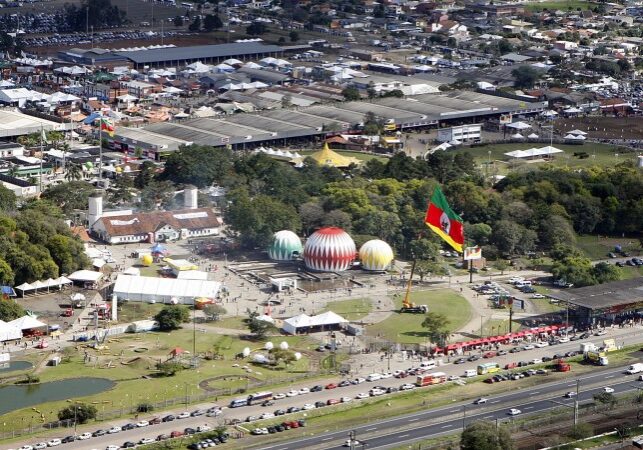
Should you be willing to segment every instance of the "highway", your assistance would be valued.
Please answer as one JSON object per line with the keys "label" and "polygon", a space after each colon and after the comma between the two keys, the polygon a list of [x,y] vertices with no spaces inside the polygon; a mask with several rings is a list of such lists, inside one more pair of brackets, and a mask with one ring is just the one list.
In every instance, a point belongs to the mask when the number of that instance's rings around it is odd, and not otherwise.
{"label": "highway", "polygon": [[[479,405],[467,402],[372,423],[346,430],[322,434],[312,437],[266,446],[253,446],[247,447],[268,450],[295,450],[303,448],[328,449],[340,449],[347,438],[349,431],[354,431],[356,440],[366,442],[369,450],[396,447],[402,444],[460,431],[465,424],[479,420],[513,420],[508,412],[511,407],[521,411],[517,418],[555,408],[561,408],[560,402],[569,405],[571,416],[574,399],[564,397],[564,392],[576,390],[576,382],[572,379],[568,379],[489,398],[488,403]],[[594,394],[602,392],[605,385],[613,388],[616,395],[637,390],[636,385],[643,389],[643,382],[637,381],[639,376],[623,374],[623,370],[612,369],[580,378],[580,394],[578,398],[580,403],[592,400]],[[592,388],[582,388],[591,384]],[[536,396],[538,400],[529,400]]]}
{"label": "highway", "polygon": [[[346,396],[354,398],[357,394],[367,392],[375,385],[399,387],[402,383],[415,382],[415,376],[402,379],[390,378],[371,383],[366,383],[276,400],[274,405],[270,407],[253,406],[230,409],[223,403],[223,414],[216,418],[202,416],[183,419],[105,436],[95,437],[85,441],[77,441],[60,446],[60,450],[76,450],[103,449],[110,445],[121,445],[127,441],[137,442],[142,438],[155,438],[161,434],[168,434],[176,430],[207,424],[213,427],[223,423],[223,418],[244,420],[249,416],[257,416],[263,413],[295,406],[301,407],[306,403],[336,399]],[[535,358],[579,349],[579,342],[593,342],[599,344],[606,338],[615,338],[618,344],[630,345],[640,341],[641,331],[640,327],[609,330],[608,334],[603,336],[592,336],[582,341],[577,341],[505,355],[492,359],[502,366],[508,362],[529,361]],[[570,378],[560,383],[543,384],[537,388],[521,388],[521,380],[502,382],[516,389],[509,393],[493,397],[483,411],[491,410],[495,406],[513,407],[530,396],[543,396],[555,393],[561,397],[563,391],[572,389],[566,385],[574,382]],[[582,377],[584,384],[623,381],[622,368],[609,368],[605,370],[597,367],[596,372]],[[480,362],[489,360],[480,360],[457,365],[445,361],[436,369],[450,375],[462,375],[465,369],[475,368]],[[91,424],[78,427],[78,434],[109,428],[114,425],[121,426],[134,420],[122,419],[96,424]],[[149,419],[155,416],[162,417],[168,414],[177,414],[182,412],[211,407],[214,403],[197,405],[189,405],[185,408],[155,413],[149,416],[141,415],[140,419]],[[44,437],[25,440],[32,445],[55,437],[61,438],[73,433],[73,429],[55,431]],[[436,417],[442,417],[455,408],[462,408],[461,403],[451,407],[423,412],[422,420],[429,420],[434,413]],[[393,419],[381,423],[395,423],[394,428],[409,424],[408,419],[403,418]],[[396,361],[395,366],[407,368],[420,365],[417,361]],[[310,382],[293,384],[291,388],[311,387],[318,383]],[[21,444],[0,445],[0,450],[19,448]],[[362,432],[379,425],[367,425],[356,429]],[[286,420],[290,415],[286,415],[274,419],[276,423]],[[247,445],[252,445],[253,439],[260,443],[261,437],[251,437]],[[547,375],[537,375],[543,383],[547,383]],[[476,407],[472,406],[471,412],[475,415]],[[287,388],[273,392],[287,392]],[[252,429],[252,424],[246,424],[245,427]],[[346,438],[346,432],[342,432],[342,438]],[[294,430],[287,433],[296,435]],[[359,374],[364,377],[369,374]]]}

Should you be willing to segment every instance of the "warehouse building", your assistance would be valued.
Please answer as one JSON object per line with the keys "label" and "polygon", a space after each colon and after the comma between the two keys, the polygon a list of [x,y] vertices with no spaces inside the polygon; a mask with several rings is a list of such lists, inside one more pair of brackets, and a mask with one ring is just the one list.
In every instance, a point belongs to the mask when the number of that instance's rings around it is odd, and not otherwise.
{"label": "warehouse building", "polygon": [[[453,91],[448,93],[416,95],[411,98],[386,98],[373,102],[348,102],[331,105],[318,105],[292,110],[275,110],[257,114],[235,114],[222,119],[202,118],[152,124],[141,129],[117,129],[113,142],[116,147],[136,145],[154,152],[154,159],[161,160],[165,153],[155,150],[161,136],[178,144],[182,142],[210,146],[230,146],[241,149],[258,145],[281,145],[294,140],[308,140],[325,135],[330,131],[348,132],[362,128],[367,113],[372,112],[385,123],[385,130],[392,131],[410,128],[458,125],[465,123],[474,124],[482,120],[506,114],[526,115],[539,113],[546,109],[548,102],[519,100],[470,91]],[[165,154],[171,149],[168,143]]]}
{"label": "warehouse building", "polygon": [[569,306],[570,314],[570,320],[581,326],[618,324],[632,320],[640,320],[643,315],[643,278],[639,277],[630,280],[618,281],[598,285],[566,290],[547,295]]}

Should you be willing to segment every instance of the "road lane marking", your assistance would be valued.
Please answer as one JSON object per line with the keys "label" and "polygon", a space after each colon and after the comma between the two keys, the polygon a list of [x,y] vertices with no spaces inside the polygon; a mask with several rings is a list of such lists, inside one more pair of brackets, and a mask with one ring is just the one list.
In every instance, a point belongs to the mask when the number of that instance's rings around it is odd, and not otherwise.
{"label": "road lane marking", "polygon": [[533,392],[528,395],[535,395],[539,394],[539,391],[535,391],[537,392]]}
{"label": "road lane marking", "polygon": [[399,438],[408,437],[409,435],[410,434],[406,434],[398,436]]}
{"label": "road lane marking", "polygon": [[617,375],[612,375],[604,377],[607,379],[612,378],[613,378]]}
{"label": "road lane marking", "polygon": [[414,419],[410,419],[407,421],[411,422],[416,421],[421,419],[417,418],[412,418]]}
{"label": "road lane marking", "polygon": [[443,429],[452,427],[454,425],[446,425],[444,426],[440,427]]}
{"label": "road lane marking", "polygon": [[576,386],[576,383],[571,383],[573,384],[569,384],[566,386],[571,387]]}
{"label": "road lane marking", "polygon": [[533,406],[526,406],[522,409],[532,409],[535,407]]}
{"label": "road lane marking", "polygon": [[501,400],[497,400],[493,401],[488,402],[490,403],[499,403],[500,401]]}
{"label": "road lane marking", "polygon": [[484,416],[483,419],[491,418],[494,416],[492,415],[487,415],[489,416]]}
{"label": "road lane marking", "polygon": [[457,410],[448,411],[451,413],[461,412],[460,411],[460,409],[455,409]]}
{"label": "road lane marking", "polygon": [[332,437],[330,437],[322,439],[322,441],[327,441],[333,439]]}
{"label": "road lane marking", "polygon": [[370,431],[377,430],[377,427],[373,427],[371,428],[364,430],[366,431]]}

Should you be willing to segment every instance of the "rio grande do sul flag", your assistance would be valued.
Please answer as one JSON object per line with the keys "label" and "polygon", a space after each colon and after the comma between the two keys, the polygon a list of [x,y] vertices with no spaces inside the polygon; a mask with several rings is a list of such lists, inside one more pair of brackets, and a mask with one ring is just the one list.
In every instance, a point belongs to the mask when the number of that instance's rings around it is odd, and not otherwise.
{"label": "rio grande do sul flag", "polygon": [[429,204],[424,223],[457,251],[462,253],[464,241],[463,221],[456,213],[451,210],[445,197],[439,187],[436,187]]}

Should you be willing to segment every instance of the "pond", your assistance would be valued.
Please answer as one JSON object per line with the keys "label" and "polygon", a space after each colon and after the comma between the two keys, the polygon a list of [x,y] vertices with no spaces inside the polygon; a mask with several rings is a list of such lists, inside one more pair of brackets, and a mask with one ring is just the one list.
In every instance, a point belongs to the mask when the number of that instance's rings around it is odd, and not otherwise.
{"label": "pond", "polygon": [[7,372],[18,371],[33,368],[33,363],[26,361],[12,361],[5,364],[0,364],[0,375]]}
{"label": "pond", "polygon": [[0,415],[16,410],[48,402],[68,399],[82,397],[99,393],[111,389],[115,384],[113,381],[102,378],[76,378],[31,385],[11,385],[0,388]]}

